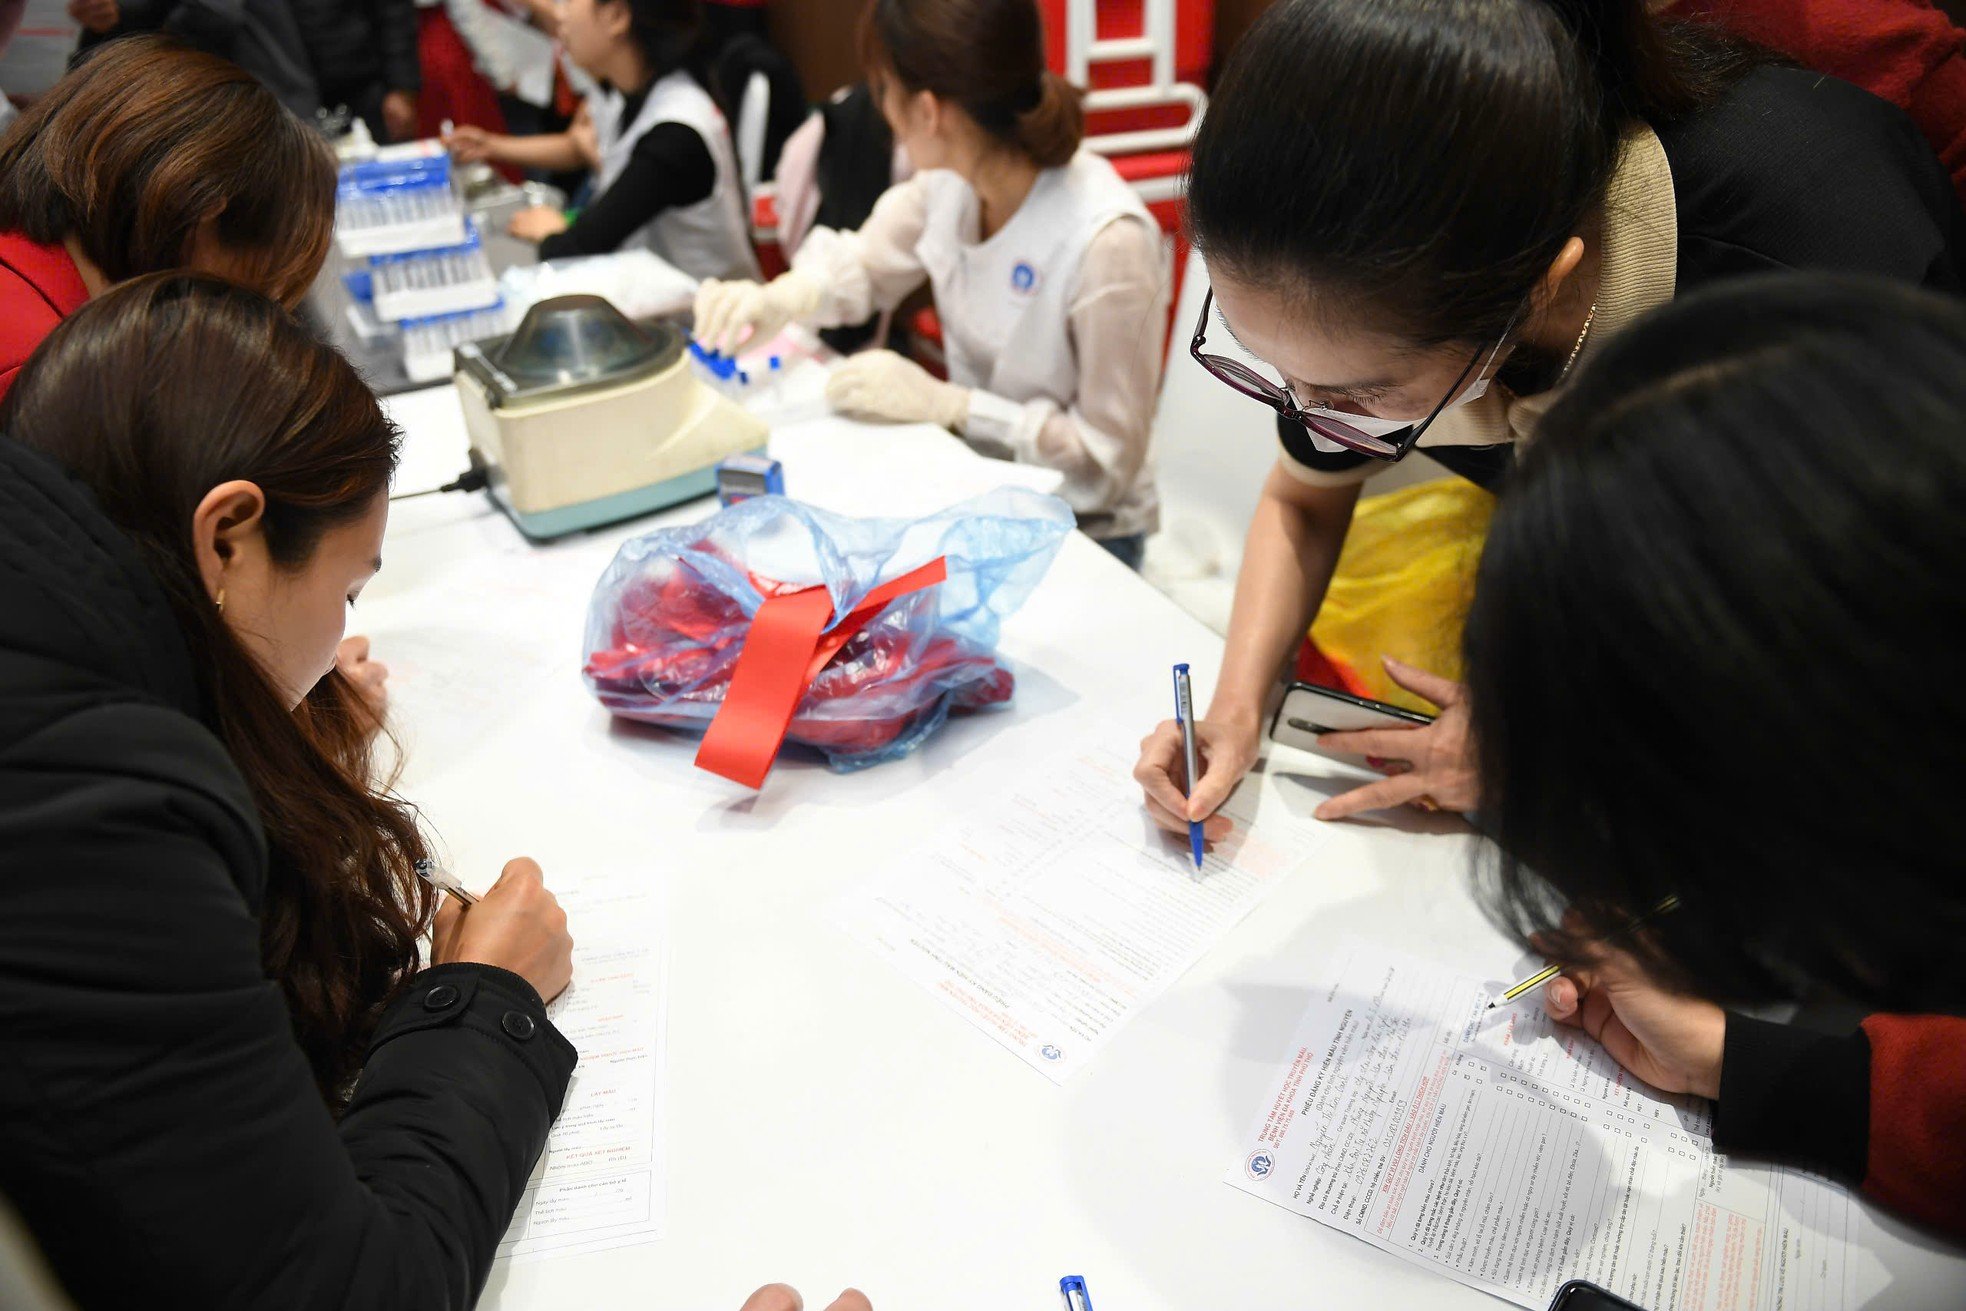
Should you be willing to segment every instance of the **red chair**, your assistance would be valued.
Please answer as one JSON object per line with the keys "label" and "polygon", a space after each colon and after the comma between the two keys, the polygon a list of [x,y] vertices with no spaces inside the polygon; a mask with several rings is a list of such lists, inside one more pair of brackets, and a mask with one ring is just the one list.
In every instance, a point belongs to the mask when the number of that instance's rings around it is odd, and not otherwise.
{"label": "red chair", "polygon": [[1086,146],[1108,157],[1123,178],[1133,185],[1172,243],[1172,305],[1178,303],[1187,260],[1184,185],[1191,158],[1191,145],[1207,101],[1201,86],[1213,61],[1214,0],[1039,0],[1046,23],[1050,66],[1075,84],[1088,88]]}

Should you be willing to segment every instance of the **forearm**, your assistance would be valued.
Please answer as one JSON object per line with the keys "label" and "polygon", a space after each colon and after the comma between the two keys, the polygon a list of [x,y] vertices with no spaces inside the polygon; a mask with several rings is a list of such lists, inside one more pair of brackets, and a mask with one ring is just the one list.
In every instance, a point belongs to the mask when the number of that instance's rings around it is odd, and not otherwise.
{"label": "forearm", "polygon": [[527,169],[534,168],[555,172],[565,172],[578,169],[586,165],[569,133],[555,133],[532,136],[494,135],[487,141],[487,156],[494,162]]}
{"label": "forearm", "polygon": [[810,232],[793,260],[794,269],[813,278],[824,291],[814,322],[817,327],[832,327],[861,322],[873,314],[891,310],[927,279],[917,249],[926,219],[926,195],[919,180],[911,180],[884,192],[861,229],[848,233],[820,227]]}
{"label": "forearm", "polygon": [[1257,721],[1273,684],[1309,629],[1333,574],[1359,492],[1359,487],[1313,488],[1297,482],[1281,469],[1274,469],[1253,517],[1235,592],[1224,657],[1208,718]]}

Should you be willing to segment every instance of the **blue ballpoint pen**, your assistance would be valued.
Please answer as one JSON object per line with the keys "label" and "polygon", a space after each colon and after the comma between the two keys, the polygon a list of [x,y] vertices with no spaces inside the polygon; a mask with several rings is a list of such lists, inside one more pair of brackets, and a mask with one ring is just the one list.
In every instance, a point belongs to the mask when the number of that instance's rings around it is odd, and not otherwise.
{"label": "blue ballpoint pen", "polygon": [[[1173,666],[1176,717],[1182,731],[1186,782],[1185,794],[1191,795],[1198,778],[1198,757],[1193,718],[1189,664],[1180,663]],[[1192,853],[1196,870],[1200,871],[1203,866],[1204,835],[1202,823],[1190,820],[1188,826]]]}
{"label": "blue ballpoint pen", "polygon": [[1075,1275],[1061,1278],[1059,1282],[1060,1291],[1067,1311],[1093,1311],[1084,1277]]}

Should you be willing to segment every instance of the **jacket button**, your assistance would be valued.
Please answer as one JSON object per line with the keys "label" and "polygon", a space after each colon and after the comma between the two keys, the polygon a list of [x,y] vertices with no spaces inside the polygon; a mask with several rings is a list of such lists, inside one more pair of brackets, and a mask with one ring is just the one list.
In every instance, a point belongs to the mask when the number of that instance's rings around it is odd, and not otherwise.
{"label": "jacket button", "polygon": [[422,1002],[426,1010],[439,1011],[447,1009],[455,1005],[459,998],[459,993],[456,987],[446,984],[440,984],[427,991]]}
{"label": "jacket button", "polygon": [[528,1040],[535,1034],[536,1026],[531,1017],[523,1013],[515,1011],[507,1011],[502,1018],[501,1027],[513,1038],[520,1041]]}

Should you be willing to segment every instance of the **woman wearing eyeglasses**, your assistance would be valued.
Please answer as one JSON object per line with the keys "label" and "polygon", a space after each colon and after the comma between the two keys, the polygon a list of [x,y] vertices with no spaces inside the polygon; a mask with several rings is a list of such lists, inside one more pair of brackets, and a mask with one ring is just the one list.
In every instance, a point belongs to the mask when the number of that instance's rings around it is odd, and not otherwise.
{"label": "woman wearing eyeglasses", "polygon": [[[1364,482],[1418,447],[1459,476],[1495,490],[1574,368],[1647,311],[1700,286],[1764,269],[1858,270],[1957,292],[1966,228],[1945,173],[1903,113],[1849,84],[1783,66],[1703,30],[1658,22],[1642,0],[1498,0],[1478,5],[1419,0],[1279,0],[1249,32],[1229,65],[1197,140],[1188,202],[1190,227],[1209,264],[1214,292],[1191,339],[1193,355],[1222,382],[1277,409],[1282,448],[1249,529],[1220,679],[1199,733],[1204,768],[1184,797],[1179,727],[1163,723],[1144,742],[1136,772],[1155,820],[1179,832],[1192,816],[1219,838],[1231,825],[1214,812],[1256,758],[1264,699],[1319,609]],[[1333,735],[1330,745],[1383,759],[1391,776],[1325,802],[1322,819],[1407,803],[1471,811],[1480,797],[1459,685],[1387,660],[1393,678],[1443,708],[1430,727]],[[1230,333],[1263,365],[1256,370],[1216,353]]]}

